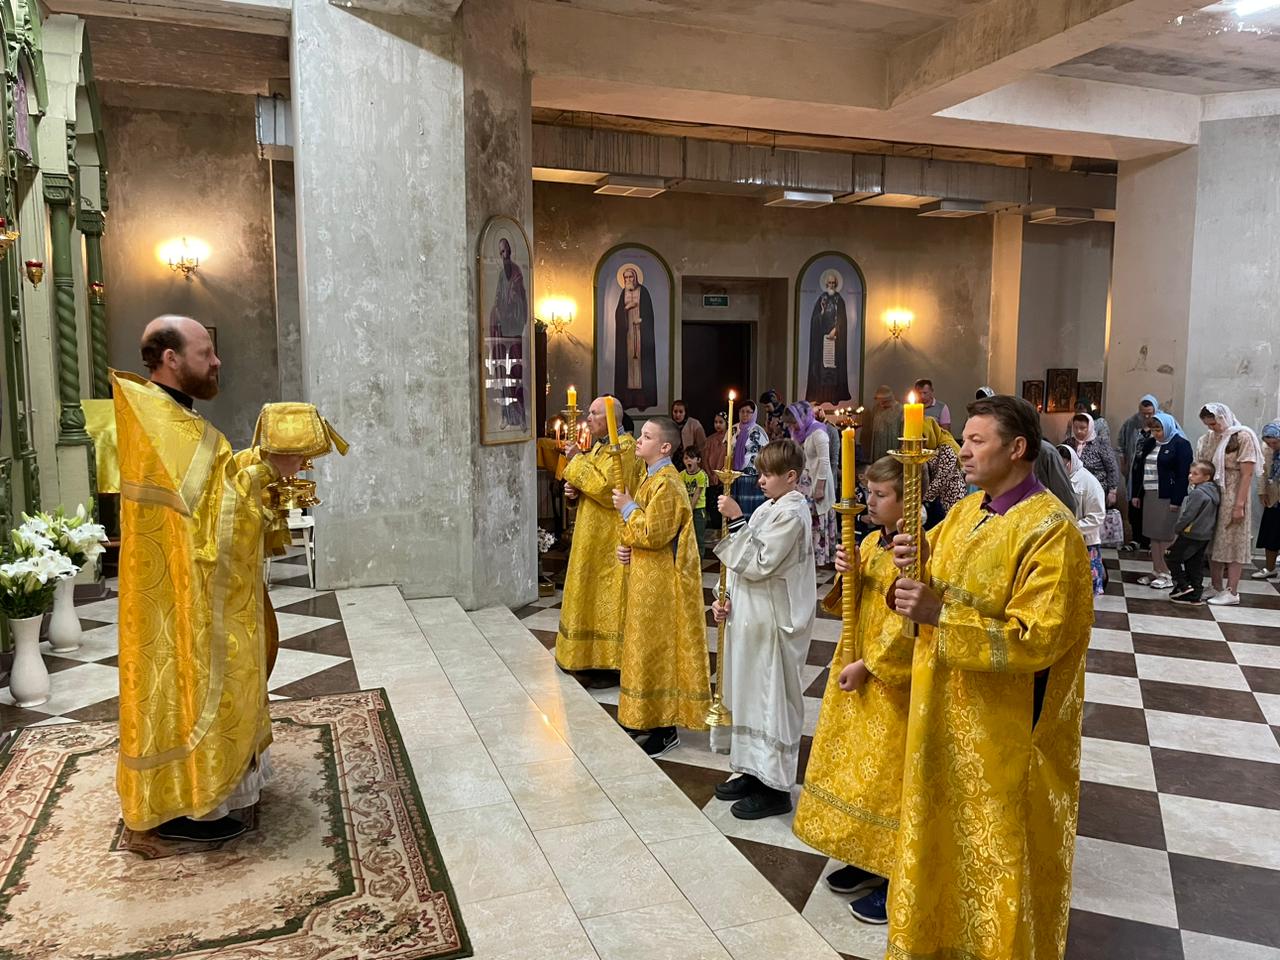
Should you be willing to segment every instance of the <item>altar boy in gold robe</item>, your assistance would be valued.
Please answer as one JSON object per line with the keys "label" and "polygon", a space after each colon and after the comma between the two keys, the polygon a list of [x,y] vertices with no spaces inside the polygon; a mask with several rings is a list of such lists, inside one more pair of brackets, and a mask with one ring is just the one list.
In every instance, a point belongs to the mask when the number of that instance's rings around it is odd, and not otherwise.
{"label": "altar boy in gold robe", "polygon": [[[823,608],[838,602],[843,589],[856,590],[856,622],[848,649],[838,645],[832,662],[800,799],[792,828],[797,837],[828,856],[848,864],[826,877],[827,886],[836,893],[858,896],[848,904],[854,917],[867,923],[886,923],[886,884],[895,860],[914,639],[904,631],[904,619],[889,609],[885,601],[898,572],[891,553],[892,539],[902,515],[903,465],[889,456],[872,463],[866,473],[868,518],[879,528],[865,538],[854,561],[859,567],[842,576]],[[844,574],[850,560],[840,548],[835,566]]]}
{"label": "altar boy in gold robe", "polygon": [[218,391],[219,362],[205,326],[187,317],[162,316],[147,325],[141,346],[150,381],[123,372],[112,375],[121,469],[121,531],[119,610],[120,742],[117,781],[123,819],[133,831],[153,829],[170,839],[204,842],[228,840],[245,829],[229,812],[253,804],[269,773],[270,720],[267,709],[268,646],[264,619],[270,615],[262,575],[263,548],[273,524],[263,501],[264,486],[299,467],[301,458],[261,454],[255,449],[234,456],[225,437],[193,409],[193,401],[211,399]]}
{"label": "altar boy in gold robe", "polygon": [[[626,579],[624,569],[615,559],[621,528],[612,503],[612,492],[617,483],[614,473],[615,459],[609,450],[605,404],[608,398],[598,397],[589,406],[586,423],[593,442],[589,451],[583,452],[571,445],[564,473],[566,498],[578,504],[555,648],[556,661],[564,671],[584,671],[590,686],[614,686],[621,661]],[[634,491],[640,480],[642,466],[635,456],[635,440],[629,433],[619,434],[624,482]]]}
{"label": "altar boy in gold robe", "polygon": [[[1077,818],[1085,656],[1093,622],[1092,585],[1088,554],[1072,513],[1040,484],[1032,470],[1042,442],[1038,414],[1024,399],[995,395],[970,404],[960,459],[968,482],[981,489],[956,505],[921,545],[925,582],[899,578],[890,594],[895,609],[921,625],[913,662],[898,852],[889,890],[889,957],[964,957],[973,960],[1059,960],[1065,952]],[[895,564],[904,569],[917,553],[909,535],[894,538]]]}
{"label": "altar boy in gold robe", "polygon": [[636,452],[648,470],[634,497],[616,488],[612,499],[623,520],[617,561],[629,568],[618,713],[618,722],[628,729],[650,731],[642,746],[649,756],[658,758],[680,744],[677,727],[699,730],[706,728],[705,716],[710,704],[709,668],[699,553],[689,497],[671,459],[682,441],[679,429],[669,418],[659,417],[646,421],[636,442]]}

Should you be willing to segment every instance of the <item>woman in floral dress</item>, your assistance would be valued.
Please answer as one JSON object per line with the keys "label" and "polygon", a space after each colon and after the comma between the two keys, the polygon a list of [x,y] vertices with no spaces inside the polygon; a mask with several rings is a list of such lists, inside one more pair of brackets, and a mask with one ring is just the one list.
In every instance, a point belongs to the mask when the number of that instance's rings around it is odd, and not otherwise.
{"label": "woman in floral dress", "polygon": [[1222,491],[1222,495],[1210,558],[1212,594],[1207,601],[1212,605],[1239,605],[1238,586],[1244,563],[1251,561],[1251,516],[1253,479],[1262,473],[1261,443],[1252,429],[1240,423],[1226,404],[1210,403],[1201,408],[1200,418],[1210,432],[1201,438],[1197,448],[1197,458],[1211,461],[1215,467],[1215,479]]}
{"label": "woman in floral dress", "polygon": [[829,437],[822,423],[816,420],[813,409],[806,400],[787,405],[784,415],[784,423],[792,440],[802,447],[805,459],[805,466],[797,489],[807,498],[811,514],[815,562],[819,566],[833,564],[838,541],[837,513],[832,509],[834,501],[834,479],[831,464]]}

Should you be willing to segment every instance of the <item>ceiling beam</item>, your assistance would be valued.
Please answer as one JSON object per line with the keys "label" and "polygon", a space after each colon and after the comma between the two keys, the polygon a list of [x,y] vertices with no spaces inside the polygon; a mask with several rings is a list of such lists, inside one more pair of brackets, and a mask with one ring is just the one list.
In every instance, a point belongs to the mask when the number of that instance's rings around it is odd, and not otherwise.
{"label": "ceiling beam", "polygon": [[287,37],[289,34],[292,0],[46,0],[50,12],[80,15],[84,17],[103,17],[177,24]]}
{"label": "ceiling beam", "polygon": [[1205,4],[1202,0],[1005,0],[989,0],[948,25],[898,45],[888,59],[888,107],[896,112],[925,115],[940,111],[1139,32],[1154,29],[1180,15],[1190,14]]}

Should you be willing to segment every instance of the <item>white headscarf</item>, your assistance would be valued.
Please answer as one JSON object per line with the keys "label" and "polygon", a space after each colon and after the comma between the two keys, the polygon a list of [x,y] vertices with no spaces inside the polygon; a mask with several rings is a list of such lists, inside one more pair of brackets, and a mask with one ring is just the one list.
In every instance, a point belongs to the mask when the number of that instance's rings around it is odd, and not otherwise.
{"label": "white headscarf", "polygon": [[1217,443],[1213,451],[1212,457],[1216,472],[1215,477],[1222,478],[1225,467],[1225,451],[1230,438],[1233,434],[1246,434],[1253,445],[1254,457],[1254,476],[1261,476],[1263,472],[1261,452],[1262,445],[1256,433],[1250,428],[1240,423],[1229,407],[1224,404],[1214,402],[1203,405],[1213,416],[1217,423],[1225,428],[1222,433],[1217,435]]}

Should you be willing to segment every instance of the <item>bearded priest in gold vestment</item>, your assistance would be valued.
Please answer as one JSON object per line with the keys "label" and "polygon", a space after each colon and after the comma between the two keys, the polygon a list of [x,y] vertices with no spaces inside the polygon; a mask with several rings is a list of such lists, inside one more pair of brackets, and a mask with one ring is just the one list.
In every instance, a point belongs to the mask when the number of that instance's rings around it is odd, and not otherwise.
{"label": "bearded priest in gold vestment", "polygon": [[208,842],[227,840],[245,829],[228,811],[252,805],[269,774],[270,719],[267,710],[268,651],[264,618],[271,616],[262,575],[263,542],[270,532],[272,515],[264,506],[264,486],[298,469],[300,458],[260,454],[256,449],[234,455],[225,437],[193,409],[193,402],[216,396],[220,364],[205,326],[187,317],[161,316],[146,326],[140,346],[151,380],[116,372],[112,377],[121,467],[121,530],[119,609],[120,748],[117,783],[125,825],[175,839]]}
{"label": "bearded priest in gold vestment", "polygon": [[[925,542],[926,582],[898,579],[890,595],[894,609],[921,625],[913,661],[897,860],[890,882],[888,956],[894,960],[1060,960],[1065,951],[1078,806],[1084,664],[1093,618],[1089,557],[1072,513],[1040,484],[1032,470],[1042,440],[1036,410],[1020,397],[995,396],[970,403],[960,460],[968,481],[982,490],[959,502]],[[909,536],[894,538],[895,563],[904,568],[916,552]]]}
{"label": "bearded priest in gold vestment", "polygon": [[[609,448],[604,396],[592,401],[586,420],[594,445],[585,453],[570,445],[564,470],[565,496],[579,505],[566,576],[555,654],[558,665],[566,671],[619,671],[621,665],[626,569],[617,561],[616,550],[620,543],[621,521],[613,506],[612,491],[617,485],[614,474],[615,462]],[[635,440],[629,433],[619,434],[624,485],[631,491],[637,490],[644,468],[635,455]]]}

